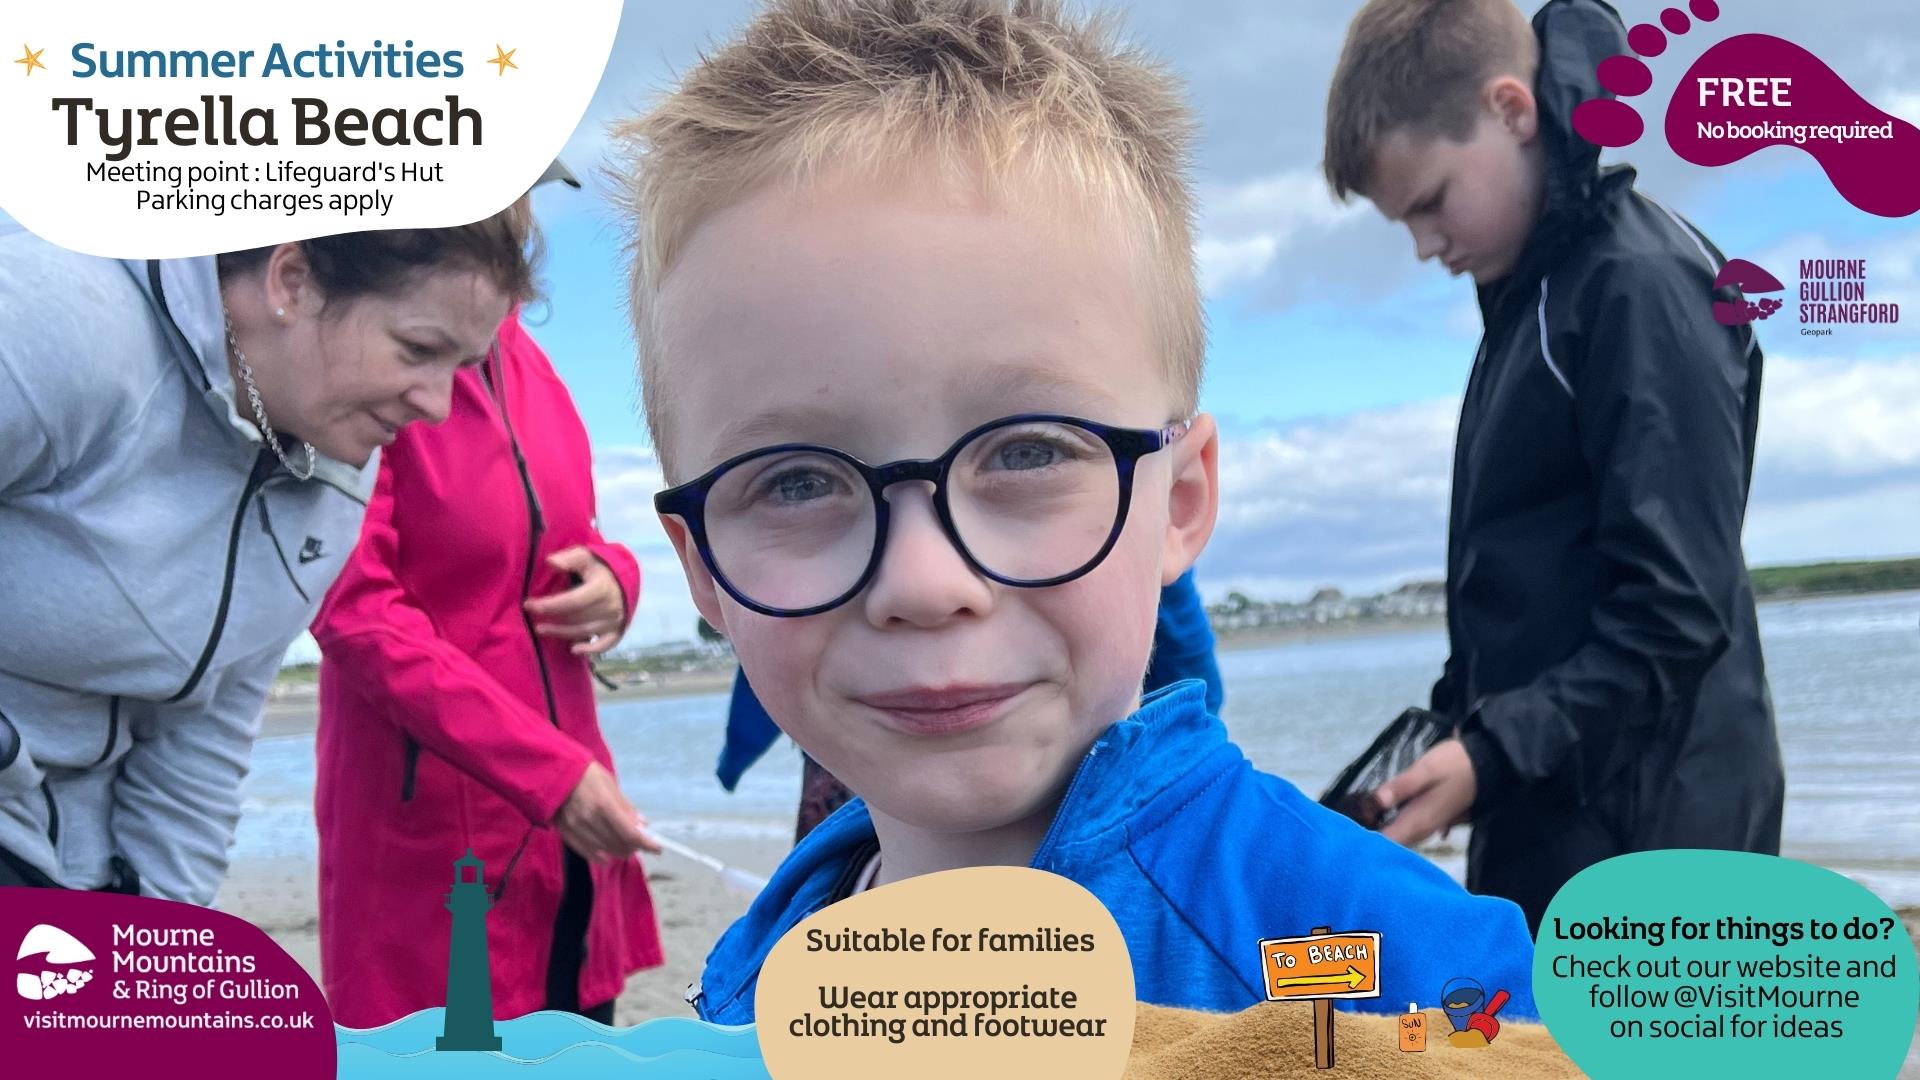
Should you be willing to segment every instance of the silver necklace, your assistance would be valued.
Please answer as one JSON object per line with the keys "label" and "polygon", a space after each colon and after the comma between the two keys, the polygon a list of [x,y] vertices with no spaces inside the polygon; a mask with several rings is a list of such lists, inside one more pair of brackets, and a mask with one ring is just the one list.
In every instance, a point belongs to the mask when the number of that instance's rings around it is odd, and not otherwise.
{"label": "silver necklace", "polygon": [[264,436],[265,441],[280,461],[297,480],[305,481],[312,476],[317,462],[315,450],[310,443],[302,442],[306,464],[304,472],[295,467],[284,450],[271,423],[268,419],[249,364],[245,355],[238,345],[231,319],[227,317],[225,324],[228,345],[234,356],[237,368],[256,421]]}

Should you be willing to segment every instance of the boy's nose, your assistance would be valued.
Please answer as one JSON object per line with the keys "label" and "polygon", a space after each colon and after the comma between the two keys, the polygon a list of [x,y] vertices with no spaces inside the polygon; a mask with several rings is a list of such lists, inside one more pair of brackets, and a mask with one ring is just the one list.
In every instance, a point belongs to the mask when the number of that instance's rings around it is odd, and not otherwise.
{"label": "boy's nose", "polygon": [[1417,260],[1425,261],[1441,254],[1446,249],[1444,239],[1437,230],[1409,225],[1409,230],[1416,247]]}
{"label": "boy's nose", "polygon": [[903,624],[929,629],[962,614],[984,615],[994,600],[993,583],[976,572],[965,560],[938,521],[930,484],[905,482],[888,489],[889,530],[878,569],[862,600],[867,619],[879,629]]}

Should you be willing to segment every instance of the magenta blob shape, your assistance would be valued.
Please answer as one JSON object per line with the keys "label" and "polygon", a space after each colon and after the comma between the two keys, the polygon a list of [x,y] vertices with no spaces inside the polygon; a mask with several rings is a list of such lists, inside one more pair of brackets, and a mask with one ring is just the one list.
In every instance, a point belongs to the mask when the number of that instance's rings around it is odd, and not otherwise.
{"label": "magenta blob shape", "polygon": [[1644,121],[1636,111],[1623,102],[1602,98],[1584,101],[1576,106],[1572,115],[1572,126],[1580,136],[1597,145],[1605,147],[1622,147],[1637,141],[1644,132]]}
{"label": "magenta blob shape", "polygon": [[1659,27],[1643,23],[1635,26],[1628,31],[1628,42],[1635,52],[1642,56],[1655,57],[1664,52],[1667,44],[1666,36]]}
{"label": "magenta blob shape", "polygon": [[1633,56],[1615,55],[1602,60],[1597,67],[1597,76],[1602,87],[1619,96],[1630,97],[1645,93],[1652,86],[1652,73],[1649,67]]}
{"label": "magenta blob shape", "polygon": [[1716,0],[1690,0],[1689,8],[1696,19],[1702,22],[1710,22],[1716,20],[1720,13]]}
{"label": "magenta blob shape", "polygon": [[1660,13],[1660,20],[1662,24],[1670,33],[1677,35],[1688,33],[1691,23],[1686,13],[1676,8],[1667,8]]}
{"label": "magenta blob shape", "polygon": [[[1868,102],[1826,63],[1798,44],[1769,35],[1748,33],[1730,37],[1709,47],[1677,82],[1680,88],[1668,105],[1663,126],[1668,144],[1683,161],[1709,168],[1730,164],[1771,146],[1795,146],[1819,163],[1838,193],[1857,209],[1885,217],[1905,217],[1920,212],[1920,187],[1911,182],[1920,153],[1920,127],[1885,112]],[[1727,122],[1746,118],[1720,104],[1702,104],[1691,90],[1702,79],[1751,78],[1756,73],[1791,80],[1795,123],[1846,125],[1862,124],[1879,129],[1880,138],[1830,138],[1811,133],[1804,144],[1793,142],[1788,124],[1772,127]]]}

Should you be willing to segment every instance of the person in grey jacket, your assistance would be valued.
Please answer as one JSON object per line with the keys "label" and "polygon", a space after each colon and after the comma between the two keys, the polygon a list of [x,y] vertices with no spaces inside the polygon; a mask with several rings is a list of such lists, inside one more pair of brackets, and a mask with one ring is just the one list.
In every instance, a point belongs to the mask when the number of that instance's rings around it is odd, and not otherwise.
{"label": "person in grey jacket", "polygon": [[206,258],[122,262],[64,251],[9,223],[0,224],[0,725],[0,885],[104,889],[210,904],[221,882],[262,704],[287,648],[307,624],[357,539],[380,448],[406,423],[445,419],[455,369],[482,360],[509,305],[531,292],[526,218],[510,211],[467,227],[347,234]]}

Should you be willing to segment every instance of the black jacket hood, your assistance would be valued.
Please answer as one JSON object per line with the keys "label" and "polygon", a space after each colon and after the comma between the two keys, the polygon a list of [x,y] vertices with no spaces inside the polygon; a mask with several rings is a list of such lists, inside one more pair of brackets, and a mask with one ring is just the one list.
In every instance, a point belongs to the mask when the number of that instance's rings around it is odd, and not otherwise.
{"label": "black jacket hood", "polygon": [[1591,205],[1599,178],[1600,148],[1573,131],[1572,111],[1584,100],[1613,96],[1599,85],[1596,66],[1607,57],[1629,52],[1624,24],[1614,8],[1601,0],[1551,0],[1534,15],[1532,25],[1540,46],[1540,65],[1535,87],[1540,129],[1548,161],[1546,209],[1549,213]]}

